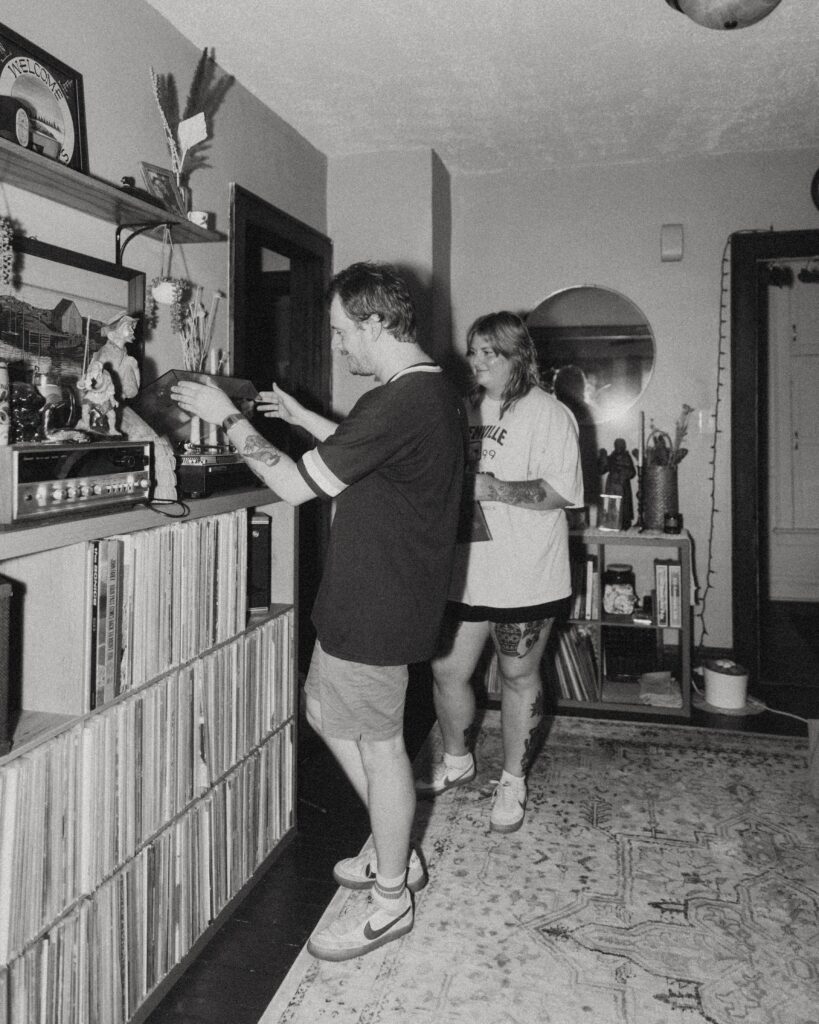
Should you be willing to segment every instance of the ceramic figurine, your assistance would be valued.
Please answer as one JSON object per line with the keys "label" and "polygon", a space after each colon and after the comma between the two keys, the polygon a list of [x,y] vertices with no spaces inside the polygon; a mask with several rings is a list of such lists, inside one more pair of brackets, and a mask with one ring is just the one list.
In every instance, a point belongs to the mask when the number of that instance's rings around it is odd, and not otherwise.
{"label": "ceramic figurine", "polygon": [[89,364],[86,374],[78,382],[77,386],[81,396],[81,417],[77,427],[96,435],[120,436],[116,424],[116,409],[119,403],[116,398],[114,385],[111,374],[97,359]]}
{"label": "ceramic figurine", "polygon": [[607,458],[605,464],[607,475],[604,490],[606,494],[623,496],[620,507],[620,529],[628,529],[632,524],[634,517],[634,512],[631,481],[636,476],[636,469],[632,458],[627,449],[625,439],[617,438],[614,443],[614,448],[612,452]]}
{"label": "ceramic figurine", "polygon": [[100,362],[109,373],[114,383],[116,397],[119,403],[135,397],[140,388],[140,372],[136,359],[127,352],[126,346],[134,340],[137,318],[121,310],[107,321],[100,331],[106,339],[102,347],[93,355],[95,360]]}

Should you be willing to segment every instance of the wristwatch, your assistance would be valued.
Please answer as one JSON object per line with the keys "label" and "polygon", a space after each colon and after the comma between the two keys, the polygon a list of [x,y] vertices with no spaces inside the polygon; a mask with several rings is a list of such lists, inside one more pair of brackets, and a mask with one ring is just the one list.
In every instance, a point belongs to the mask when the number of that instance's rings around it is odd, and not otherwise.
{"label": "wristwatch", "polygon": [[228,415],[222,422],[221,427],[226,434],[231,426],[244,418],[243,414],[237,412]]}

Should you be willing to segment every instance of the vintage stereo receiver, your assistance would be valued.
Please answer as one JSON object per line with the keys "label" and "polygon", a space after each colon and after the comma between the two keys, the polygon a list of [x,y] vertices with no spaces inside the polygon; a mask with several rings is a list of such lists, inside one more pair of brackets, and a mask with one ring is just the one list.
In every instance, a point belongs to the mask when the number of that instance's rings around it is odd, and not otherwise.
{"label": "vintage stereo receiver", "polygon": [[100,512],[111,506],[124,505],[147,500],[151,488],[152,442],[120,439],[80,444],[63,444],[37,443],[0,446],[0,524],[32,522],[69,514]]}

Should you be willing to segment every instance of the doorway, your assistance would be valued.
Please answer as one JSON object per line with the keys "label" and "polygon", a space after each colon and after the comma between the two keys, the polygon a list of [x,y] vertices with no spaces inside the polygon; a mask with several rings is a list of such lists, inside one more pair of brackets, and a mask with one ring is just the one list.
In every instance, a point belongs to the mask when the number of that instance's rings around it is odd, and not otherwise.
{"label": "doorway", "polygon": [[739,233],[731,237],[732,432],[734,644],[737,656],[759,683],[816,686],[819,651],[819,593],[816,588],[819,559],[819,521],[816,517],[817,476],[810,463],[818,455],[819,407],[811,383],[819,378],[819,274],[812,269],[819,250],[819,231]]}
{"label": "doorway", "polygon": [[[230,197],[229,332],[234,376],[251,380],[258,389],[269,390],[272,380],[314,411],[329,417],[331,402],[331,357],[325,296],[331,275],[332,245],[327,237],[236,184],[232,184]],[[315,636],[310,617],[321,573],[329,531],[329,506],[326,502],[310,501],[299,508],[298,642],[300,670],[306,671]],[[315,443],[308,433],[274,420],[256,416],[253,426],[268,440],[296,460]]]}

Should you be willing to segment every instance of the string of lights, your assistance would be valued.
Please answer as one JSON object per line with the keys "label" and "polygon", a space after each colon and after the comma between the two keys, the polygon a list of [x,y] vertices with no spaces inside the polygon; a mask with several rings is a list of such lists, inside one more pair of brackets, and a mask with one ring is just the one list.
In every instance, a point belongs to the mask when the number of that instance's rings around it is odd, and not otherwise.
{"label": "string of lights", "polygon": [[697,617],[700,627],[700,636],[695,661],[699,661],[708,631],[706,619],[707,597],[713,586],[712,581],[715,571],[713,567],[715,523],[719,510],[716,503],[716,467],[720,436],[722,432],[720,426],[720,415],[722,404],[722,394],[725,383],[727,344],[727,332],[729,309],[728,297],[730,268],[730,236],[726,241],[722,254],[719,303],[718,336],[714,415],[714,439],[711,445],[709,462],[710,511],[706,555],[706,564]]}

